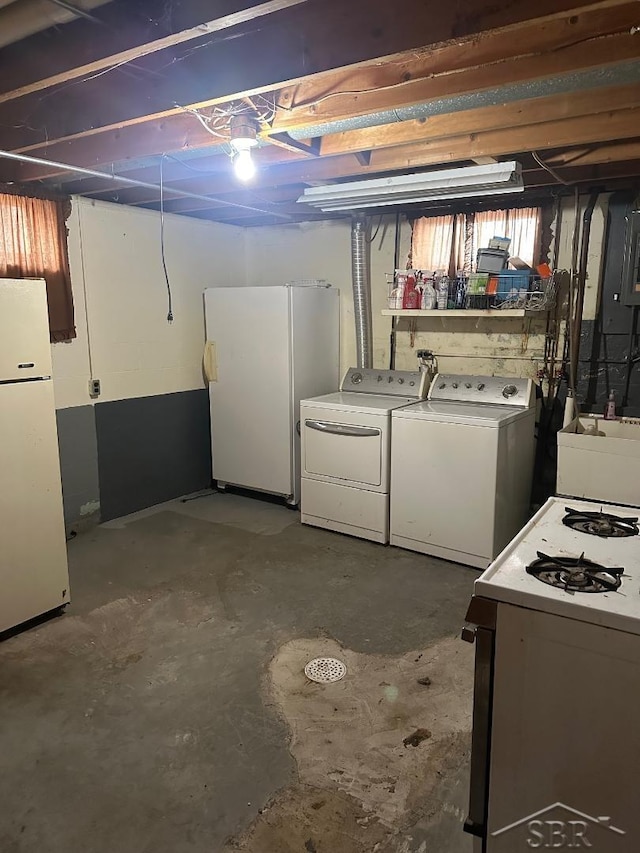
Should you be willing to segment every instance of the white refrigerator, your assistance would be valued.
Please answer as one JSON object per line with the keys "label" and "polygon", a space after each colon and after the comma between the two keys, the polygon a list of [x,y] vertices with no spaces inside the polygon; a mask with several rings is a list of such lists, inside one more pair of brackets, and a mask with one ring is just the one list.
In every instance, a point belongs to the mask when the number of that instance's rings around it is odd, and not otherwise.
{"label": "white refrigerator", "polygon": [[207,289],[204,294],[207,340],[204,363],[210,394],[213,477],[220,487],[233,485],[284,497],[290,505],[298,505],[300,496],[300,461],[299,406],[301,399],[335,391],[339,384],[339,291],[327,285],[292,285],[277,286],[225,287]]}
{"label": "white refrigerator", "polygon": [[43,280],[0,279],[0,633],[65,605],[70,600],[58,446],[49,335],[46,288]]}

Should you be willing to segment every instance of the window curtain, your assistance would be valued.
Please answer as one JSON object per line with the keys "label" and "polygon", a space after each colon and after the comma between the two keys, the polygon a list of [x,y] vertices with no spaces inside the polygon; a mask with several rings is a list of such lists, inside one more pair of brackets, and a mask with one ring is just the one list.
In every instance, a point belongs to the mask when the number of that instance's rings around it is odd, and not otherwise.
{"label": "window curtain", "polygon": [[413,225],[412,250],[412,260],[414,268],[426,271],[438,271],[443,270],[450,275],[454,275],[456,270],[464,268],[465,246],[466,235],[465,230],[464,216],[460,214],[448,216],[424,217],[415,221]]}
{"label": "window curtain", "polygon": [[532,267],[537,260],[539,236],[538,231],[540,219],[540,207],[479,212],[475,213],[475,224],[474,233],[476,250],[488,246],[489,240],[494,236],[511,238],[511,242],[509,250],[510,255],[520,258]]}
{"label": "window curtain", "polygon": [[537,208],[528,208],[490,211],[444,216],[423,217],[413,222],[412,255],[414,268],[429,271],[444,270],[452,277],[459,269],[470,273],[475,267],[477,248],[487,247],[490,239],[496,236],[511,238],[510,254],[521,259],[532,266],[537,262],[539,253],[541,210]]}
{"label": "window curtain", "polygon": [[67,340],[75,338],[74,312],[67,251],[67,235],[65,223],[68,203],[64,202],[6,194],[0,194],[0,278],[45,278],[48,301],[50,336],[52,342]]}

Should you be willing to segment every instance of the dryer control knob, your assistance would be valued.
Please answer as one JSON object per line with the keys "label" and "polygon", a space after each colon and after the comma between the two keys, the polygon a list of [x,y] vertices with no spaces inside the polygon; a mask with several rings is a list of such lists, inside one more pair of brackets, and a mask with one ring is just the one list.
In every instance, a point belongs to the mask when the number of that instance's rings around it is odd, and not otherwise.
{"label": "dryer control knob", "polygon": [[454,383],[456,382],[452,383],[452,387],[455,389],[459,388],[458,387],[458,383]]}
{"label": "dryer control knob", "polygon": [[383,377],[382,375],[378,375],[377,380],[379,382],[383,381]]}
{"label": "dryer control knob", "polygon": [[398,384],[404,384],[404,379],[400,377],[399,379],[398,377]]}
{"label": "dryer control knob", "polygon": [[465,383],[465,387],[468,389],[470,389],[472,387],[471,383]]}
{"label": "dryer control knob", "polygon": [[363,380],[363,375],[360,373],[356,373],[352,375],[351,380],[353,384],[358,384],[362,382]]}
{"label": "dryer control knob", "polygon": [[483,383],[479,383],[477,386],[477,390],[481,391],[484,390],[485,386],[485,384]]}
{"label": "dryer control knob", "polygon": [[415,381],[410,381],[410,386],[415,386]]}
{"label": "dryer control knob", "polygon": [[502,391],[503,396],[506,398],[512,397],[517,394],[518,390],[516,386],[512,384],[505,386]]}
{"label": "dryer control knob", "polygon": [[440,390],[444,389],[446,387],[446,383],[442,382],[444,383],[440,383],[438,387]]}

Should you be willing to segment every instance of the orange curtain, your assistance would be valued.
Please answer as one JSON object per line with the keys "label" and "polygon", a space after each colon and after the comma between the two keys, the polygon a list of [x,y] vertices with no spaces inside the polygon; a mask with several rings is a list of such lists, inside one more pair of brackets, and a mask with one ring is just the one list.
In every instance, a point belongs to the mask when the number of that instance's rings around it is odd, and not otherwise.
{"label": "orange curtain", "polygon": [[540,207],[478,212],[475,215],[474,240],[476,249],[489,246],[489,240],[494,237],[507,237],[511,239],[509,255],[520,258],[531,266],[535,266],[539,255],[539,237]]}
{"label": "orange curtain", "polygon": [[50,336],[52,341],[68,340],[75,337],[74,312],[67,251],[67,237],[65,221],[65,202],[25,197],[16,195],[0,194],[0,277],[11,278],[44,278],[46,282],[49,314]]}
{"label": "orange curtain", "polygon": [[412,250],[412,260],[414,268],[426,271],[449,270],[454,233],[454,216],[449,216],[422,217],[413,223]]}
{"label": "orange curtain", "polygon": [[490,239],[494,237],[507,237],[511,239],[510,254],[523,260],[533,267],[538,260],[539,253],[541,209],[536,207],[440,216],[424,217],[413,221],[412,256],[414,268],[426,271],[444,270],[450,275],[454,275],[458,269],[468,272],[475,268],[477,248],[488,247]]}

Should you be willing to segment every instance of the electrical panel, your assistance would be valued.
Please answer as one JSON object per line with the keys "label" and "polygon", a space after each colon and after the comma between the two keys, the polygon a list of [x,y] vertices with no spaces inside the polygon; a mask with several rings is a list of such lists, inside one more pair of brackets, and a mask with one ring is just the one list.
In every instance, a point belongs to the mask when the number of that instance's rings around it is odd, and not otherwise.
{"label": "electrical panel", "polygon": [[640,306],[640,210],[634,209],[628,216],[625,242],[621,299],[624,304],[630,306]]}

